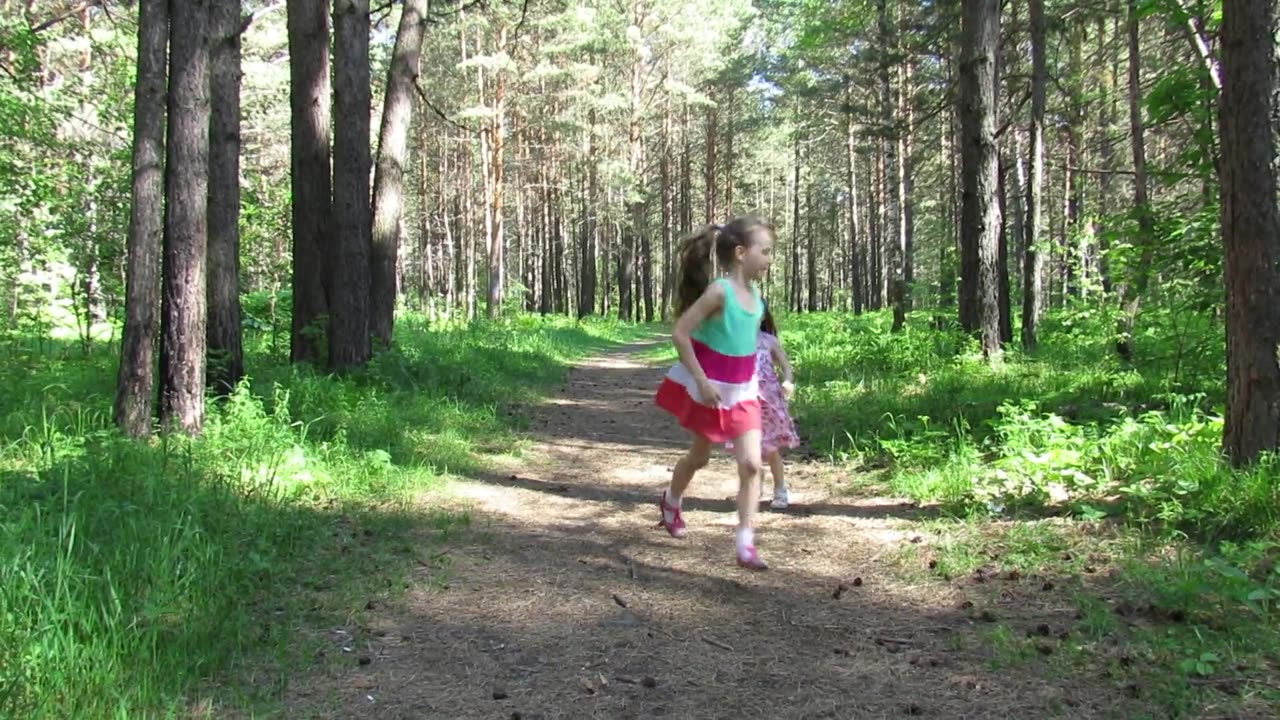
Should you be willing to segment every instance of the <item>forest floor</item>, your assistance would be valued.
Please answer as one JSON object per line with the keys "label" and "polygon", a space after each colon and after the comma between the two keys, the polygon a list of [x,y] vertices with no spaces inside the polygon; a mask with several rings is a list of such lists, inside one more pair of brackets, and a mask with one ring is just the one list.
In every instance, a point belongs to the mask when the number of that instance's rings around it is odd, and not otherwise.
{"label": "forest floor", "polygon": [[[665,370],[648,343],[618,348],[575,368],[560,393],[526,409],[528,445],[483,473],[474,473],[420,499],[424,507],[468,513],[471,525],[440,544],[427,541],[404,592],[370,604],[344,627],[313,629],[328,659],[288,684],[286,716],[314,718],[823,718],[920,716],[957,718],[1158,717],[1151,693],[1128,667],[1144,662],[1114,634],[1091,635],[1097,625],[1115,622],[1104,570],[1064,575],[1003,569],[996,552],[974,572],[948,577],[935,571],[950,541],[936,525],[937,509],[879,494],[874,485],[802,449],[787,458],[793,505],[784,512],[761,506],[758,544],[772,568],[760,574],[737,568],[731,551],[737,474],[723,451],[695,479],[686,502],[687,539],[671,539],[657,524],[657,498],[684,446],[683,432],[652,405],[652,393]],[[1201,704],[1194,714],[1203,717],[1263,717],[1236,702],[1229,714]],[[1130,623],[1150,628],[1171,620],[1134,609]]]}

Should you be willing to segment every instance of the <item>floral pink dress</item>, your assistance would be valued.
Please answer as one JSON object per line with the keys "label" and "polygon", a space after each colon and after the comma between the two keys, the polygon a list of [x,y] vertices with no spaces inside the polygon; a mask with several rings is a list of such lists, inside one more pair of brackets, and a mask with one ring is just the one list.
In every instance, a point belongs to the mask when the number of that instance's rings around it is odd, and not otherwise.
{"label": "floral pink dress", "polygon": [[768,458],[774,451],[785,448],[793,448],[799,446],[799,439],[795,425],[789,413],[789,405],[783,392],[781,381],[776,372],[772,358],[772,351],[779,346],[776,337],[763,331],[758,334],[757,347],[756,370],[759,386],[759,398],[761,409],[762,437],[762,456]]}

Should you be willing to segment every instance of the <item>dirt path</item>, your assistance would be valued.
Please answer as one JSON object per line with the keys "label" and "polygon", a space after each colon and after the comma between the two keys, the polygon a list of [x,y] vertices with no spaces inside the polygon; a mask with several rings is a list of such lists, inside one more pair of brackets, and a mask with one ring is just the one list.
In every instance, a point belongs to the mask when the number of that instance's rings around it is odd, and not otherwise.
{"label": "dirt path", "polygon": [[[367,664],[348,663],[322,682],[291,690],[292,717],[431,718],[825,718],[923,716],[940,717],[1133,717],[1116,704],[1117,688],[1073,688],[1039,676],[1045,669],[993,670],[990,653],[977,635],[990,629],[965,608],[964,588],[938,582],[904,580],[888,558],[913,537],[911,506],[882,499],[832,497],[831,466],[793,463],[793,508],[785,513],[761,512],[759,542],[772,570],[755,574],[735,567],[731,551],[736,474],[723,452],[695,481],[686,504],[689,538],[679,542],[656,527],[656,498],[684,444],[682,434],[650,401],[663,369],[637,360],[638,345],[614,352],[575,369],[561,396],[532,410],[532,449],[491,476],[462,481],[455,491],[474,516],[473,527],[421,569],[412,588],[394,605],[372,611],[372,621],[347,640],[368,658]],[[432,580],[443,569],[449,585]]]}

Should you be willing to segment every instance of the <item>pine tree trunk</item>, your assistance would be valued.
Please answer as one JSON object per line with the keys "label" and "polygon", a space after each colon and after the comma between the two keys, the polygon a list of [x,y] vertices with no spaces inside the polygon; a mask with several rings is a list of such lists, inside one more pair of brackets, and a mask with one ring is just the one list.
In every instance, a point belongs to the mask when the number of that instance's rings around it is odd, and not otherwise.
{"label": "pine tree trunk", "polygon": [[653,322],[655,314],[653,273],[653,255],[651,234],[645,230],[641,237],[640,272],[642,277],[644,316],[646,322]]}
{"label": "pine tree trunk", "polygon": [[369,60],[369,38],[370,24],[368,0],[334,0],[335,137],[333,174],[334,231],[329,255],[333,260],[329,268],[329,365],[333,370],[363,366],[371,356],[371,341],[369,332],[371,216],[370,181],[371,70]]}
{"label": "pine tree trunk", "polygon": [[539,217],[538,228],[540,243],[540,271],[539,276],[540,295],[538,303],[539,314],[548,315],[553,311],[555,297],[553,250],[551,244],[552,235],[551,230],[552,202],[551,185],[551,169],[544,167],[544,178]]}
{"label": "pine tree trunk", "polygon": [[169,33],[168,0],[140,0],[132,159],[132,200],[127,245],[127,275],[124,328],[114,410],[114,422],[130,437],[143,437],[151,433],[155,388],[155,345],[158,329],[157,307],[160,296],[160,265],[165,216],[164,206],[165,109],[168,37]]}
{"label": "pine tree trunk", "polygon": [[459,266],[460,276],[459,289],[464,305],[465,315],[468,320],[474,320],[476,315],[476,228],[474,206],[474,159],[470,147],[464,143],[460,149],[462,160],[459,180],[463,186],[463,194],[462,211],[459,222],[460,252]]}
{"label": "pine tree trunk", "polygon": [[[494,115],[489,124],[489,150],[491,154],[487,163],[488,173],[488,205],[486,209],[486,227],[489,233],[488,240],[489,255],[487,309],[489,319],[496,319],[501,313],[505,284],[504,170],[505,164],[505,140],[506,136],[505,119],[507,74],[499,69],[494,76]],[[507,30],[504,26],[499,32],[498,47],[506,47]]]}
{"label": "pine tree trunk", "polygon": [[565,259],[565,246],[562,221],[558,208],[558,197],[553,189],[553,205],[556,209],[552,222],[553,243],[555,264],[555,303],[554,308],[557,313],[566,313],[568,308],[568,280]]}
{"label": "pine tree trunk", "polygon": [[380,349],[390,347],[393,335],[396,298],[395,268],[401,240],[399,230],[403,209],[404,178],[415,91],[424,36],[428,0],[405,0],[388,73],[379,138],[373,193],[373,219],[370,264],[370,334],[374,345]]}
{"label": "pine tree trunk", "polygon": [[[459,289],[463,296],[467,321],[474,320],[476,316],[476,250],[474,196],[474,159],[469,143],[463,143],[460,148],[461,159],[459,177],[463,190],[462,216],[459,225],[459,233],[461,242],[459,268],[462,274]],[[465,64],[469,58],[465,23],[459,33],[460,60]]]}
{"label": "pine tree trunk", "polygon": [[[1099,122],[1099,149],[1102,173],[1099,178],[1099,217],[1107,217],[1111,211],[1112,172],[1115,168],[1115,153],[1112,133],[1116,115],[1115,106],[1117,83],[1117,72],[1114,63],[1108,62],[1105,72],[1104,98],[1101,104],[1101,116]],[[1100,223],[1097,231],[1098,243],[1098,268],[1103,292],[1108,295],[1113,291],[1110,269],[1108,229]],[[1104,58],[1109,39],[1106,32],[1107,22],[1105,18],[1099,18],[1097,32],[1100,50],[1099,56]]]}
{"label": "pine tree trunk", "polygon": [[681,162],[681,203],[679,227],[678,235],[684,235],[691,232],[693,227],[693,187],[692,183],[693,145],[693,138],[690,125],[689,108],[687,102],[684,106],[681,129],[683,148]]}
{"label": "pine tree trunk", "polygon": [[913,304],[911,295],[915,279],[915,204],[914,200],[915,180],[915,169],[914,154],[915,134],[914,64],[909,58],[904,67],[903,89],[901,95],[901,115],[903,119],[903,128],[901,134],[901,201],[903,232],[902,253],[902,304],[904,311],[911,311]]}
{"label": "pine tree trunk", "polygon": [[1227,314],[1227,397],[1223,444],[1233,464],[1240,466],[1257,460],[1262,453],[1280,451],[1280,361],[1276,360],[1280,341],[1280,257],[1280,158],[1276,155],[1280,133],[1280,52],[1274,42],[1278,13],[1272,0],[1226,0],[1223,5],[1222,46],[1222,93],[1220,107],[1222,162],[1222,227],[1226,252]]}
{"label": "pine tree trunk", "polygon": [[1042,198],[1044,171],[1044,145],[1047,73],[1046,64],[1046,24],[1043,0],[1029,0],[1032,55],[1032,101],[1029,146],[1029,178],[1026,191],[1026,203],[1025,240],[1023,246],[1023,301],[1021,331],[1021,341],[1025,349],[1032,350],[1037,346],[1038,323],[1042,313],[1042,289],[1043,261],[1041,256]]}
{"label": "pine tree trunk", "polygon": [[1078,169],[1082,164],[1082,148],[1081,137],[1085,101],[1080,76],[1083,69],[1081,57],[1081,33],[1077,31],[1067,32],[1066,40],[1069,44],[1068,87],[1069,110],[1066,114],[1066,163],[1064,167],[1064,209],[1066,229],[1063,236],[1064,248],[1064,294],[1066,298],[1082,297],[1083,292],[1082,280],[1085,270],[1084,232],[1081,223],[1083,208],[1083,192]]}
{"label": "pine tree trunk", "polygon": [[588,124],[584,156],[587,167],[587,188],[585,200],[585,219],[581,252],[581,260],[578,316],[583,317],[591,315],[595,312],[595,300],[597,292],[597,262],[598,258],[597,241],[599,233],[598,212],[599,192],[598,168],[596,163],[594,138],[596,129],[596,112],[592,108],[588,114]]}
{"label": "pine tree trunk", "polygon": [[709,107],[706,112],[705,151],[705,171],[704,175],[705,185],[705,212],[707,224],[719,222],[717,218],[717,185],[716,181],[717,173],[716,158],[717,144],[717,110],[713,107]]}
{"label": "pine tree trunk", "polygon": [[801,304],[800,263],[801,225],[800,194],[801,146],[799,136],[795,140],[795,153],[793,175],[793,214],[791,228],[791,255],[790,290],[789,305],[792,310],[798,312],[802,309]]}
{"label": "pine tree trunk", "polygon": [[160,421],[162,429],[196,435],[203,428],[206,369],[206,259],[208,240],[208,210],[210,87],[208,34],[209,30],[209,0],[188,0],[171,6],[171,71],[168,95],[168,132],[166,174],[166,205],[162,288]]}
{"label": "pine tree trunk", "polygon": [[905,229],[901,212],[902,184],[902,168],[900,164],[900,132],[897,115],[898,106],[894,99],[890,67],[895,60],[889,56],[897,50],[896,35],[891,24],[886,0],[877,0],[878,25],[881,57],[878,64],[879,100],[882,145],[884,158],[886,199],[885,206],[885,272],[887,276],[888,301],[894,312],[893,331],[901,330],[905,320],[905,295],[903,262],[905,258]]}
{"label": "pine tree trunk", "polygon": [[[725,124],[724,197],[724,205],[723,210],[726,221],[734,216],[734,198],[735,150],[734,143],[735,139],[734,114],[729,113]],[[727,107],[735,107],[735,91],[731,88],[728,93]]]}
{"label": "pine tree trunk", "polygon": [[861,288],[861,274],[859,270],[859,261],[858,184],[856,165],[856,130],[853,112],[851,110],[846,113],[846,156],[848,224],[849,257],[852,301],[855,314],[861,315],[864,309]]}
{"label": "pine tree trunk", "polygon": [[211,108],[209,157],[208,240],[208,312],[207,345],[210,387],[218,394],[230,394],[244,374],[240,288],[239,178],[241,137],[240,96],[241,59],[241,0],[213,0],[211,8],[210,85]]}
{"label": "pine tree trunk", "polygon": [[[958,147],[957,109],[954,103],[948,109],[948,118],[944,141],[945,154],[948,159],[946,207],[946,234],[939,246],[940,284],[939,282],[940,304],[941,308],[952,308],[956,302],[956,249],[958,245],[959,212],[958,171],[957,161]],[[954,61],[947,63],[947,78],[949,84],[954,83]],[[940,317],[936,326],[944,328],[944,323]]]}
{"label": "pine tree trunk", "polygon": [[446,134],[440,150],[440,168],[439,179],[440,215],[443,228],[441,268],[441,290],[445,298],[446,312],[452,313],[455,308],[457,268],[457,246],[454,229],[457,212],[457,195],[450,192],[450,169],[449,158],[451,153],[449,139]]}
{"label": "pine tree trunk", "polygon": [[998,236],[998,293],[1000,336],[1002,345],[1012,342],[1012,330],[1009,258],[1006,167],[1001,159],[998,163],[998,208],[1000,215],[1000,222]]}
{"label": "pine tree trunk", "polygon": [[661,286],[660,317],[664,322],[670,319],[673,287],[672,246],[672,221],[674,198],[672,184],[671,159],[672,136],[670,98],[665,101],[662,125],[662,154],[660,159],[661,231]]}
{"label": "pine tree trunk", "polygon": [[809,312],[816,312],[819,308],[819,296],[817,262],[817,240],[814,230],[815,214],[813,196],[813,183],[808,183],[805,190],[805,216],[806,230],[805,234],[806,248],[807,294],[807,308]]}
{"label": "pine tree trunk", "polygon": [[1140,30],[1138,0],[1128,0],[1127,34],[1128,38],[1128,86],[1131,142],[1134,171],[1134,204],[1139,226],[1139,235],[1135,242],[1141,249],[1141,256],[1132,278],[1126,281],[1120,289],[1122,316],[1116,348],[1119,355],[1127,360],[1132,358],[1132,335],[1140,308],[1141,299],[1147,288],[1150,267],[1154,256],[1154,226],[1147,189],[1145,130],[1142,119],[1141,62],[1139,35]]}
{"label": "pine tree trunk", "polygon": [[890,215],[888,215],[888,184],[887,161],[883,138],[876,146],[876,245],[872,259],[873,282],[876,283],[876,310],[883,310],[890,298],[888,294],[888,267],[884,251],[895,235],[896,225],[890,225]]}
{"label": "pine tree trunk", "polygon": [[[431,320],[435,320],[436,304],[436,286],[437,256],[435,248],[435,240],[437,236],[431,222],[432,216],[444,219],[446,198],[443,194],[434,198],[429,193],[429,179],[428,138],[425,123],[418,123],[418,156],[419,162],[418,191],[421,204],[419,220],[420,301],[428,310],[428,315]],[[435,203],[435,212],[431,206],[433,199]]]}
{"label": "pine tree trunk", "polygon": [[331,199],[329,18],[327,0],[287,0],[287,16],[290,71],[292,228],[293,232],[291,361],[297,363],[321,359],[324,349],[322,320],[327,312],[325,254],[330,246]]}
{"label": "pine tree trunk", "polygon": [[644,204],[641,196],[642,184],[643,141],[641,107],[645,65],[637,45],[637,53],[631,65],[630,98],[630,121],[628,127],[628,170],[632,185],[628,190],[626,200],[627,218],[623,230],[619,259],[618,285],[619,289],[619,318],[624,321],[631,321],[633,317],[633,293],[636,288],[635,264],[637,248],[640,244],[640,235],[643,231]]}
{"label": "pine tree trunk", "polygon": [[994,77],[999,36],[999,0],[972,0],[964,4],[960,100],[961,105],[963,190],[962,231],[964,281],[967,289],[965,295],[971,306],[962,317],[973,323],[965,329],[980,334],[984,356],[989,360],[997,359],[1001,353],[998,286],[998,245],[1000,220],[998,201],[998,154],[995,136],[996,103]]}
{"label": "pine tree trunk", "polygon": [[1022,130],[1011,124],[1010,131],[1012,138],[1009,144],[1008,154],[1013,164],[1013,186],[1007,194],[1013,208],[1009,215],[1011,234],[1008,250],[1010,257],[1017,265],[1010,274],[1010,294],[1016,277],[1017,282],[1022,288],[1022,259],[1024,255],[1022,246],[1025,239],[1025,221],[1026,213],[1025,204],[1027,179],[1026,179],[1025,156],[1023,152],[1023,135]]}

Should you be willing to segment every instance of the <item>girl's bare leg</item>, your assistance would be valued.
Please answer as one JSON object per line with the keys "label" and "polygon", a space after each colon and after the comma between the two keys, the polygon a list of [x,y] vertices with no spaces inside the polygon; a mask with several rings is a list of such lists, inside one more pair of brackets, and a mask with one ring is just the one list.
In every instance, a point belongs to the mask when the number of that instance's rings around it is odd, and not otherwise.
{"label": "girl's bare leg", "polygon": [[763,569],[767,566],[759,558],[755,549],[753,529],[759,494],[759,484],[763,467],[761,458],[760,431],[752,430],[733,440],[735,457],[737,462],[740,486],[737,501],[738,511],[737,544],[737,554],[739,563],[754,569]]}
{"label": "girl's bare leg", "polygon": [[780,451],[776,450],[766,458],[771,471],[775,494],[786,489],[783,460]]}
{"label": "girl's bare leg", "polygon": [[672,537],[683,538],[687,532],[682,513],[682,498],[696,472],[708,463],[711,452],[711,445],[708,440],[695,434],[690,449],[675,465],[669,487],[662,495],[659,502],[661,514],[661,524]]}
{"label": "girl's bare leg", "polygon": [[668,494],[673,498],[677,505],[690,484],[695,473],[707,465],[711,455],[712,445],[706,438],[694,433],[691,447],[685,455],[674,466]]}

